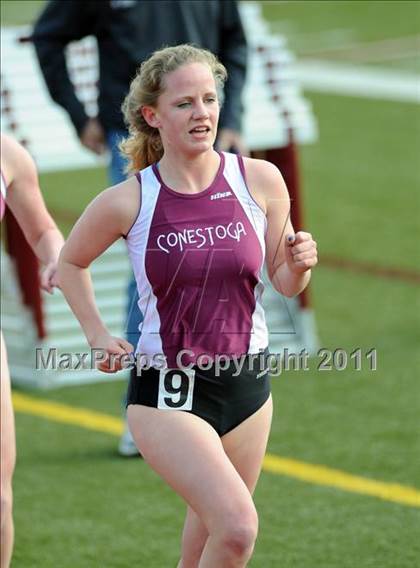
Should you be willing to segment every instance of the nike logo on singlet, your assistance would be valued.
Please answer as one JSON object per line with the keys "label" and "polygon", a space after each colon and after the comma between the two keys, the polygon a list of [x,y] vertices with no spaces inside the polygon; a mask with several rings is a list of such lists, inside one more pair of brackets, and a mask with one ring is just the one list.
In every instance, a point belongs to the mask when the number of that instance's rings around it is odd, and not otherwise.
{"label": "nike logo on singlet", "polygon": [[231,190],[226,192],[219,192],[214,194],[210,196],[210,200],[214,200],[219,199],[233,195],[232,194]]}

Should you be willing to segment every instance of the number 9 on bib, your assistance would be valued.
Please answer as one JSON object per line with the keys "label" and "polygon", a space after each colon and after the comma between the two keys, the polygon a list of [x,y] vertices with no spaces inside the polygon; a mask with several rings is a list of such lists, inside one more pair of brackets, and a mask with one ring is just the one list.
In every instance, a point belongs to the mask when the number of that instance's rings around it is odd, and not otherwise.
{"label": "number 9 on bib", "polygon": [[192,409],[195,371],[191,369],[179,370],[181,369],[160,369],[158,400],[157,408],[162,409],[184,410],[188,411]]}

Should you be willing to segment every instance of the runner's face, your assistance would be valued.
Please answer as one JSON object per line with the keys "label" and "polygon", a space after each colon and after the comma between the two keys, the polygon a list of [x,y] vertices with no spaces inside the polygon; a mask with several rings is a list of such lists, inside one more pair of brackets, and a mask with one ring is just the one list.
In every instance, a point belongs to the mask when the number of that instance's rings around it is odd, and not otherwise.
{"label": "runner's face", "polygon": [[216,137],[219,114],[219,105],[214,77],[209,66],[201,63],[187,64],[168,74],[164,77],[165,90],[159,98],[156,110],[156,117],[164,149],[171,147],[177,151],[181,151],[190,154],[197,154],[212,148]]}

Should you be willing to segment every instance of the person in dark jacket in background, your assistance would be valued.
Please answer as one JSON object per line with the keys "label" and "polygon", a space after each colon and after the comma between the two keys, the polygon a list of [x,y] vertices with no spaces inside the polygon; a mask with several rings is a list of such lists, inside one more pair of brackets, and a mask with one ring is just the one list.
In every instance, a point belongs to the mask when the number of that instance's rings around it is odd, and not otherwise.
{"label": "person in dark jacket in background", "polygon": [[[229,0],[189,0],[121,1],[51,0],[47,5],[36,23],[32,36],[40,66],[52,99],[67,111],[83,145],[99,155],[108,147],[114,155],[111,172],[111,182],[117,183],[123,179],[124,173],[115,141],[126,134],[120,107],[139,64],[153,52],[165,45],[176,45],[182,43],[192,43],[214,52],[227,69],[229,76],[225,89],[218,146],[222,150],[233,148],[243,152],[243,146],[240,135],[242,107],[241,94],[245,79],[247,50],[245,38],[236,2]],[[72,41],[78,40],[91,34],[97,38],[99,57],[99,78],[98,117],[89,117],[76,95],[67,70],[65,59],[65,47]]]}
{"label": "person in dark jacket in background", "polygon": [[[189,43],[205,48],[213,52],[227,69],[228,77],[223,94],[224,98],[219,123],[217,146],[220,151],[233,150],[240,154],[247,154],[240,135],[242,110],[241,96],[246,77],[247,45],[236,1],[232,0],[100,0],[50,0],[36,23],[31,38],[34,44],[41,69],[52,99],[67,111],[82,144],[91,151],[101,154],[109,150],[111,157],[109,172],[110,182],[115,185],[125,179],[125,162],[119,151],[118,144],[127,134],[120,109],[139,64],[161,47]],[[66,66],[65,49],[69,43],[90,35],[96,36],[99,57],[98,114],[89,118],[82,103],[77,97]],[[136,346],[139,339],[139,327],[142,317],[137,304],[138,297],[134,279],[129,284],[126,328],[128,341]],[[139,455],[127,427],[119,443],[120,455]]]}

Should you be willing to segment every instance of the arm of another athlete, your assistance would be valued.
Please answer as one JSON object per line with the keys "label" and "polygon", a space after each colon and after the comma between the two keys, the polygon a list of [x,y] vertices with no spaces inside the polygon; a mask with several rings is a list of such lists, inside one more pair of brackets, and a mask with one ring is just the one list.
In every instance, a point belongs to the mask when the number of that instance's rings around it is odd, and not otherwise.
{"label": "arm of another athlete", "polygon": [[265,161],[246,158],[245,163],[248,187],[257,202],[266,213],[267,223],[266,246],[266,263],[269,278],[276,290],[286,296],[291,297],[300,293],[308,285],[311,275],[311,269],[317,264],[317,249],[316,244],[309,233],[300,231],[295,234],[290,220],[290,200],[286,186],[279,170],[272,164]]}
{"label": "arm of another athlete", "polygon": [[41,276],[41,287],[49,292],[52,291],[53,286],[57,285],[56,274],[58,257],[64,241],[62,236],[46,207],[40,190],[36,168],[33,159],[25,149],[16,141],[8,136],[1,134],[2,168],[9,186],[7,194],[7,204],[13,213],[23,231],[25,236],[38,258],[44,266]]}
{"label": "arm of another athlete", "polygon": [[[69,304],[80,323],[91,347],[101,349],[109,353],[115,353],[119,354],[130,353],[133,349],[129,343],[122,339],[112,337],[102,320],[95,301],[94,291],[89,271],[89,265],[113,243],[128,232],[134,221],[139,209],[140,195],[138,181],[134,177],[102,192],[87,208],[74,227],[62,250],[59,262],[59,275],[61,288]],[[99,368],[104,371],[111,371],[107,366],[100,365]],[[113,371],[119,370],[114,367]]]}

